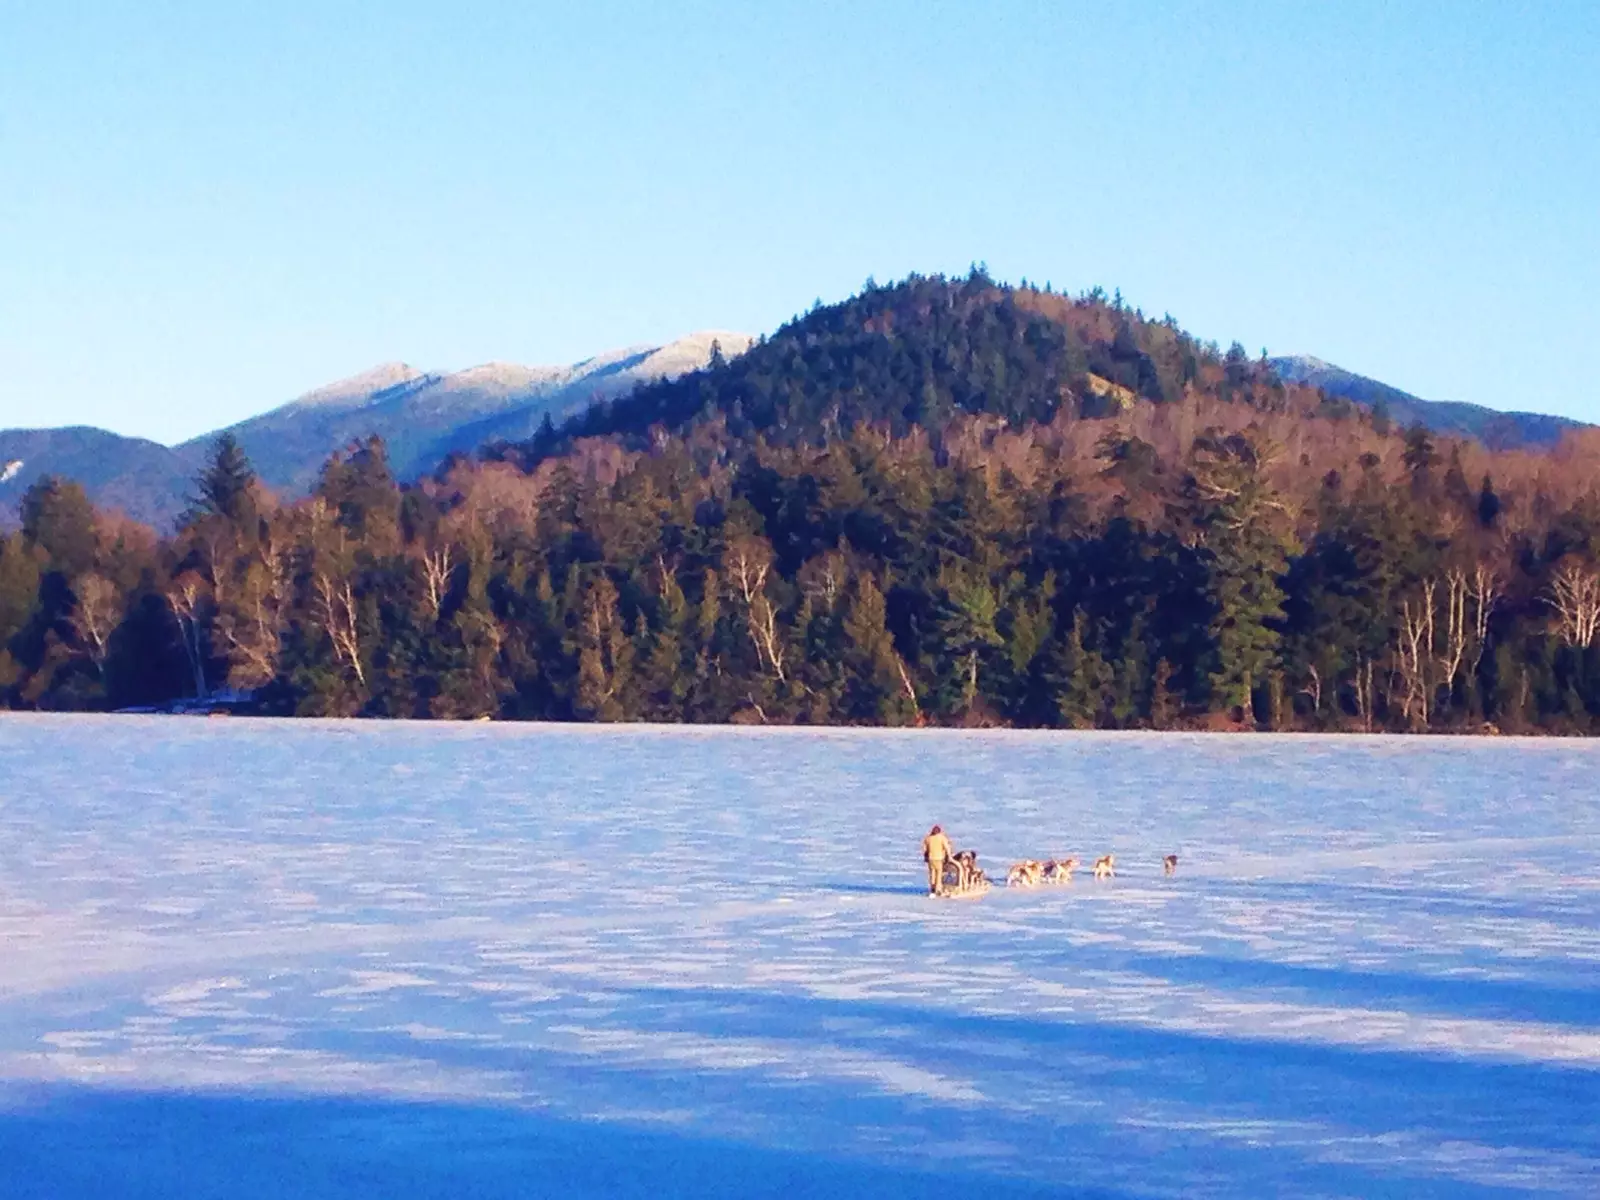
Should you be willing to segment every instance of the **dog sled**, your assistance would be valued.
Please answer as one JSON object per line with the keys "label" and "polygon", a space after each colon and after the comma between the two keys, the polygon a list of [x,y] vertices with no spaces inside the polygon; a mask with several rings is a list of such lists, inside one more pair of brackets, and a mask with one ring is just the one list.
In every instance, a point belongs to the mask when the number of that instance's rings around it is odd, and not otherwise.
{"label": "dog sled", "polygon": [[962,850],[945,862],[941,890],[933,894],[936,898],[951,899],[975,898],[988,892],[993,885],[984,872],[977,864],[977,853],[971,850]]}

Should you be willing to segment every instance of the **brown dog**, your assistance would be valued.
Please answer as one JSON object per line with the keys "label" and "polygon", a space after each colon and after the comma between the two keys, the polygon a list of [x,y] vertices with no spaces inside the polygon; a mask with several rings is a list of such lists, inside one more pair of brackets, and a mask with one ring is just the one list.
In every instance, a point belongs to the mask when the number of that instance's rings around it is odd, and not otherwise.
{"label": "brown dog", "polygon": [[1069,857],[1059,860],[1052,860],[1045,863],[1043,870],[1043,882],[1054,884],[1066,884],[1071,882],[1073,870],[1079,865],[1079,860],[1075,857]]}
{"label": "brown dog", "polygon": [[1007,873],[1007,886],[1037,887],[1043,880],[1044,865],[1037,860],[1024,860],[1013,865]]}
{"label": "brown dog", "polygon": [[1164,874],[1169,877],[1175,874],[1178,862],[1178,856],[1175,854],[1167,854],[1163,860]]}
{"label": "brown dog", "polygon": [[1098,880],[1114,876],[1114,854],[1106,854],[1096,859],[1093,870],[1094,878]]}

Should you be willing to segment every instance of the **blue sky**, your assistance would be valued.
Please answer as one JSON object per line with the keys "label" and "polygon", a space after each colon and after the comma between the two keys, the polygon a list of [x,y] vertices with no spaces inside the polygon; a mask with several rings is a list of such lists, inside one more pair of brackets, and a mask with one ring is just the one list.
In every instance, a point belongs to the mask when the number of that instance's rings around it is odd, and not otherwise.
{"label": "blue sky", "polygon": [[169,442],[204,432],[385,360],[449,370],[495,359],[544,364],[711,327],[767,332],[806,307],[912,271],[961,271],[977,259],[999,278],[1112,289],[1210,339],[1320,356],[1425,396],[1600,418],[1593,354],[1600,332],[1600,4],[938,3],[372,3],[0,3],[0,426],[88,423]]}

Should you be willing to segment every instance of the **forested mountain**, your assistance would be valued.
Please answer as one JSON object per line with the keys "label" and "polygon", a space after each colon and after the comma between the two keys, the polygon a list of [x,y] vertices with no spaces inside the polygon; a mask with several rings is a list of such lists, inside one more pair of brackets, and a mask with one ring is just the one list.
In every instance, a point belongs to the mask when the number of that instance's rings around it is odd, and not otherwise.
{"label": "forested mountain", "polygon": [[101,506],[119,510],[132,518],[159,528],[169,528],[183,510],[182,497],[203,457],[194,458],[152,441],[124,437],[91,427],[0,430],[0,531],[17,525],[17,504],[28,487],[42,477],[52,475],[79,480]]}
{"label": "forested mountain", "polygon": [[1272,357],[1268,361],[1285,381],[1312,385],[1332,396],[1352,400],[1404,426],[1420,423],[1434,433],[1472,437],[1495,449],[1550,446],[1558,442],[1566,431],[1584,427],[1581,422],[1547,414],[1496,410],[1468,403],[1424,400],[1380,382],[1342,369],[1311,356]]}
{"label": "forested mountain", "polygon": [[9,704],[54,707],[156,703],[228,686],[250,690],[263,711],[384,716],[1145,727],[1594,731],[1600,711],[1600,431],[1573,431],[1548,453],[1500,450],[1399,425],[1282,375],[1235,345],[1225,352],[1107,297],[1001,287],[977,271],[965,279],[915,278],[809,312],[736,358],[620,398],[402,486],[380,438],[326,460],[309,499],[279,504],[264,493],[237,443],[218,444],[180,531],[166,540],[95,513],[73,484],[51,480],[29,490],[23,529],[0,546],[0,677]]}

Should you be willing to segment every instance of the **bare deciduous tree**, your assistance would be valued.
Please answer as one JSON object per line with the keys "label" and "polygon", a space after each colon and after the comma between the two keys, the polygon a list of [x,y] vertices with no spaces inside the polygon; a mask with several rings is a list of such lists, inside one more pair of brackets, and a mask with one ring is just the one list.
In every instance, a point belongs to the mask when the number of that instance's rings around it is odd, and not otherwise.
{"label": "bare deciduous tree", "polygon": [[197,699],[204,699],[208,693],[205,676],[204,623],[208,597],[206,583],[193,572],[185,572],[173,581],[166,591],[165,596],[179,626],[181,642],[192,672]]}
{"label": "bare deciduous tree", "polygon": [[1600,627],[1600,575],[1589,568],[1570,562],[1561,566],[1552,577],[1549,601],[1555,612],[1554,626],[1558,637],[1567,645],[1573,647],[1586,647],[1592,644]]}
{"label": "bare deciduous tree", "polygon": [[1403,598],[1399,625],[1397,629],[1396,668],[1405,690],[1401,707],[1403,716],[1410,725],[1426,725],[1430,715],[1432,696],[1432,671],[1435,630],[1435,604],[1437,585],[1433,579],[1423,579],[1420,584],[1420,596]]}
{"label": "bare deciduous tree", "polygon": [[440,618],[444,601],[448,593],[450,580],[456,566],[451,546],[447,543],[442,543],[438,547],[424,550],[421,556],[426,600],[430,616],[436,623]]}
{"label": "bare deciduous tree", "polygon": [[803,564],[799,576],[800,582],[807,596],[822,610],[832,612],[838,604],[848,580],[848,570],[844,555],[836,550],[831,550]]}
{"label": "bare deciduous tree", "polygon": [[922,714],[915,689],[904,661],[899,654],[895,652],[894,659],[903,690],[912,708],[913,718],[914,723],[920,726],[923,722]]}
{"label": "bare deciduous tree", "polygon": [[724,569],[735,596],[744,606],[747,626],[760,665],[767,670],[781,683],[786,679],[785,666],[786,650],[776,611],[765,590],[772,559],[771,549],[762,538],[747,536],[733,539],[724,554]]}
{"label": "bare deciduous tree", "polygon": [[75,586],[77,601],[72,614],[72,625],[99,673],[103,675],[105,663],[109,650],[109,639],[116,626],[120,607],[120,594],[114,583],[97,573],[90,573],[80,578]]}
{"label": "bare deciduous tree", "polygon": [[1474,603],[1474,649],[1471,670],[1475,675],[1487,644],[1489,619],[1501,596],[1502,585],[1496,571],[1480,563],[1475,569],[1470,584],[1469,593]]}
{"label": "bare deciduous tree", "polygon": [[314,609],[315,618],[328,634],[337,660],[351,671],[362,686],[366,684],[364,666],[362,662],[356,603],[351,582],[334,580],[328,572],[319,571],[315,578],[315,592]]}
{"label": "bare deciduous tree", "polygon": [[1447,685],[1455,679],[1465,656],[1470,636],[1467,617],[1468,581],[1465,571],[1453,567],[1444,574],[1445,593],[1444,606],[1445,628],[1444,642],[1439,657],[1442,679]]}
{"label": "bare deciduous tree", "polygon": [[1320,715],[1322,707],[1322,682],[1320,672],[1314,664],[1309,664],[1306,669],[1309,680],[1309,685],[1300,689],[1297,694],[1307,695],[1311,700],[1313,707],[1313,713]]}
{"label": "bare deciduous tree", "polygon": [[1371,732],[1373,726],[1374,706],[1373,662],[1363,657],[1358,659],[1353,686],[1354,696],[1357,714],[1361,719],[1364,732]]}
{"label": "bare deciduous tree", "polygon": [[226,651],[230,666],[229,681],[234,687],[253,688],[267,684],[277,674],[284,615],[289,596],[290,563],[288,553],[268,535],[255,548],[230,596],[229,603],[219,605],[213,628]]}

